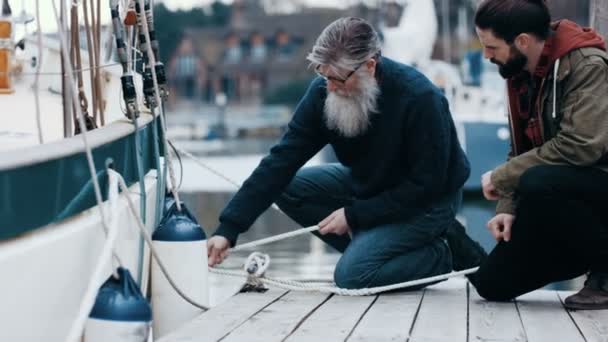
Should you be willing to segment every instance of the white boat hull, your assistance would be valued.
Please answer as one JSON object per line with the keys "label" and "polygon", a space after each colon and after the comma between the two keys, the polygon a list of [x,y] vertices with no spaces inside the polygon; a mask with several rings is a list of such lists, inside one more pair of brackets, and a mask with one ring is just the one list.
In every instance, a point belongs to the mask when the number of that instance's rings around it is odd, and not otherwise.
{"label": "white boat hull", "polygon": [[[105,234],[102,226],[98,207],[94,207],[73,217],[12,239],[0,241],[0,272],[3,276],[0,286],[0,341],[63,341],[66,337],[79,309],[84,294],[105,240]],[[116,245],[116,250],[125,267],[129,269],[134,278],[140,282],[143,294],[147,291],[149,272],[149,254],[146,246],[142,252],[142,240],[123,193],[118,204],[119,210],[110,214],[118,216],[120,230]],[[156,192],[156,172],[151,170],[145,178],[146,200],[146,227],[151,232],[154,228]],[[130,197],[139,204],[139,183],[131,185]],[[108,263],[106,272],[109,277],[112,271]]]}

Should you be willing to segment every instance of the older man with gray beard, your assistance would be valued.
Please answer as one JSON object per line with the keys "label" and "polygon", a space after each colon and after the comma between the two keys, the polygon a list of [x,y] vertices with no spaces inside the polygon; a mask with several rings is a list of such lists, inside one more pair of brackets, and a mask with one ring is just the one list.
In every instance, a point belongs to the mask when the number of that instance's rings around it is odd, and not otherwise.
{"label": "older man with gray beard", "polygon": [[[322,32],[307,58],[319,76],[311,84],[296,109],[287,131],[280,141],[262,161],[220,215],[220,226],[208,243],[209,265],[214,265],[223,261],[230,246],[234,246],[238,235],[247,230],[257,217],[274,202],[288,215],[303,226],[318,225],[320,229],[316,235],[343,254],[336,267],[334,277],[337,285],[344,288],[363,288],[392,284],[440,274],[477,265],[484,254],[481,247],[471,248],[470,241],[454,217],[461,198],[461,188],[469,174],[469,164],[459,144],[446,99],[437,88],[416,70],[381,56],[379,36],[364,19],[348,17],[335,21]],[[299,169],[328,143],[334,148],[339,163]],[[446,240],[455,247],[450,250]]]}

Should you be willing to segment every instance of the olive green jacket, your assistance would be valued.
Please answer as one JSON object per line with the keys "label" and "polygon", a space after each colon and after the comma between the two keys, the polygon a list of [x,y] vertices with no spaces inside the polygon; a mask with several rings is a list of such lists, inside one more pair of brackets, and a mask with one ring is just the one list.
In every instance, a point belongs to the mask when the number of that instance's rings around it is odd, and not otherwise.
{"label": "olive green jacket", "polygon": [[[542,116],[542,126],[545,143],[541,146],[517,156],[510,157],[508,161],[495,169],[492,174],[491,180],[501,197],[496,212],[514,214],[516,205],[515,196],[520,177],[528,168],[538,165],[568,165],[597,167],[608,172],[608,55],[605,51],[595,48],[582,48],[571,51],[560,59],[557,75],[557,81],[554,86],[554,69],[542,83],[540,109]],[[556,111],[553,115],[554,87],[556,86]],[[510,143],[515,144],[512,138]],[[513,146],[513,150],[518,150]]]}

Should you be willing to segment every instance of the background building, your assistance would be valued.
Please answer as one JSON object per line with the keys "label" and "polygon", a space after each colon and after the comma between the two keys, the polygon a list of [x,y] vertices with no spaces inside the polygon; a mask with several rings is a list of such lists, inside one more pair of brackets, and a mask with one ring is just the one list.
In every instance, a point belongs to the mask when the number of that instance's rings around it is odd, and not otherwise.
{"label": "background building", "polygon": [[[321,31],[335,19],[347,15],[363,17],[377,26],[381,23],[389,27],[397,24],[407,2],[401,1],[378,1],[373,8],[367,7],[362,3],[346,9],[330,8],[301,8],[295,12],[283,14],[267,13],[259,0],[235,0],[230,6],[226,22],[220,25],[186,28],[174,44],[175,48],[169,53],[168,69],[171,91],[175,98],[188,99],[214,104],[217,94],[225,94],[229,104],[254,104],[283,102],[289,104],[295,103],[314,74],[309,68],[305,58]],[[433,54],[433,59],[442,59],[458,65],[468,50],[480,48],[474,31],[473,18],[479,0],[434,0],[438,19],[439,32]],[[590,0],[548,0],[554,19],[568,18],[584,25],[589,25]]]}
{"label": "background building", "polygon": [[350,15],[369,17],[374,13],[363,6],[357,6],[348,10],[308,8],[296,13],[288,14],[267,14],[258,1],[234,1],[229,23],[223,27],[213,27],[186,30],[169,62],[169,76],[173,92],[183,97],[214,103],[217,94],[222,93],[226,95],[229,103],[260,103],[264,97],[272,96],[272,91],[291,84],[307,83],[315,75],[308,68],[306,57],[319,34],[330,23],[341,16]]}

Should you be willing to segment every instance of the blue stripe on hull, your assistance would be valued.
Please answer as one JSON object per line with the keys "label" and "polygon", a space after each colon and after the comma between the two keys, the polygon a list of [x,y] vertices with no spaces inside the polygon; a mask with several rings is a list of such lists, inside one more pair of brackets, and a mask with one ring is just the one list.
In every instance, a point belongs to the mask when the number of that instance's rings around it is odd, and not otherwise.
{"label": "blue stripe on hull", "polygon": [[[85,153],[81,152],[73,155],[0,172],[0,240],[10,238],[77,214],[96,205],[95,197]],[[126,182],[130,185],[139,181],[135,144],[135,132],[93,149],[94,161],[104,198],[106,198],[107,186],[106,161],[111,158],[116,171],[122,174]],[[155,120],[140,128],[137,138],[140,139],[143,175],[156,167],[154,148],[155,143],[152,130],[157,126]]]}

